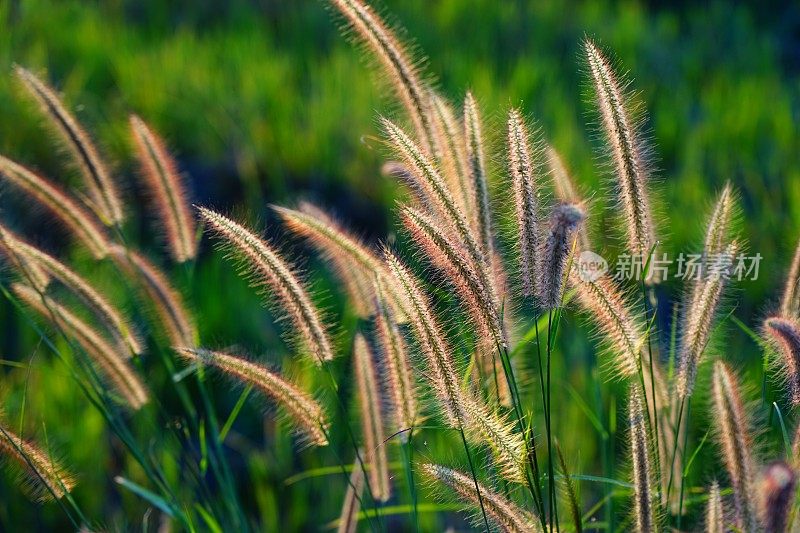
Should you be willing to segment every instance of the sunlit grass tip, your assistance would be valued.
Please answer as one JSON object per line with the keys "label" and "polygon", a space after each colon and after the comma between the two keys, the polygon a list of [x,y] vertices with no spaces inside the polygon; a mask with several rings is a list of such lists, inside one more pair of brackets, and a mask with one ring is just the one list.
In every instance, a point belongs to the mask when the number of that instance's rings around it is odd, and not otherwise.
{"label": "sunlit grass tip", "polygon": [[553,208],[548,221],[548,227],[539,245],[538,255],[540,264],[537,273],[539,278],[536,284],[537,300],[542,309],[553,309],[560,306],[562,302],[566,271],[570,256],[575,246],[575,236],[585,217],[585,212],[579,204],[559,204]]}
{"label": "sunlit grass tip", "polygon": [[653,467],[651,455],[650,440],[648,433],[648,417],[643,397],[638,384],[634,384],[630,388],[628,403],[628,414],[630,449],[632,464],[632,473],[634,489],[634,520],[637,533],[649,533],[659,530],[657,506],[655,491],[655,471]]}
{"label": "sunlit grass tip", "polygon": [[780,370],[780,376],[787,389],[789,399],[793,405],[800,405],[800,323],[797,319],[774,316],[766,319],[764,323],[764,331],[781,356],[778,360],[773,358]]}

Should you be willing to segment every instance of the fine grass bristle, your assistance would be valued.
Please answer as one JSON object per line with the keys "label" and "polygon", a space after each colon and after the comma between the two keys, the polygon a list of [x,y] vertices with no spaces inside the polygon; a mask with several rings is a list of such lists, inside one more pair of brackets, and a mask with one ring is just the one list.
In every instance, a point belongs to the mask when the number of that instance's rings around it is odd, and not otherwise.
{"label": "fine grass bristle", "polygon": [[624,295],[607,274],[595,280],[583,279],[575,274],[571,274],[572,283],[576,288],[579,303],[586,311],[598,328],[601,340],[612,357],[611,365],[624,376],[630,377],[638,372],[642,346],[645,341],[644,326],[632,311]]}
{"label": "fine grass bristle", "polygon": [[361,508],[361,497],[364,487],[364,471],[357,460],[352,468],[338,523],[337,533],[357,533],[358,527],[358,515]]}
{"label": "fine grass bristle", "polygon": [[354,364],[355,382],[358,398],[360,418],[364,440],[366,461],[370,468],[368,473],[370,481],[369,486],[373,496],[376,500],[384,502],[390,498],[391,494],[386,448],[385,424],[383,410],[383,405],[378,384],[378,374],[375,359],[371,349],[363,335],[359,333],[355,336],[354,351]]}
{"label": "fine grass bristle", "polygon": [[722,451],[722,457],[732,484],[736,511],[736,524],[743,531],[757,531],[754,482],[754,470],[752,452],[752,442],[748,420],[742,400],[737,379],[724,362],[717,360],[714,365],[713,382],[713,408],[711,416]]}
{"label": "fine grass bristle", "polygon": [[787,529],[791,510],[796,497],[795,490],[797,483],[797,472],[788,464],[782,461],[777,461],[767,465],[761,475],[758,489],[759,493],[759,513],[764,533],[784,533]]}
{"label": "fine grass bristle", "polygon": [[538,202],[529,132],[519,111],[512,109],[509,113],[507,124],[508,159],[514,197],[516,229],[518,237],[520,272],[524,296],[531,297],[535,296],[538,276],[539,258],[537,254],[537,244],[539,235]]}
{"label": "fine grass bristle", "polygon": [[725,533],[725,514],[719,484],[714,480],[708,492],[708,500],[706,504],[705,521],[705,533]]}
{"label": "fine grass bristle", "polygon": [[157,205],[160,216],[160,220],[164,227],[170,252],[175,260],[180,263],[195,258],[197,246],[195,223],[188,206],[187,195],[179,174],[176,163],[169,153],[162,139],[136,115],[130,115],[131,131],[135,142],[138,158],[142,167],[142,174],[153,200]]}
{"label": "fine grass bristle", "polygon": [[[552,145],[547,145],[545,150],[548,169],[554,185],[555,197],[564,203],[577,204],[586,212],[590,211],[579,193],[578,189],[560,154]],[[578,231],[579,243],[578,255],[581,251],[592,250],[593,248],[588,232],[585,225],[581,225]]]}
{"label": "fine grass bristle", "polygon": [[788,317],[799,317],[800,311],[800,239],[796,247],[790,267],[785,280],[783,292],[780,305],[781,314]]}
{"label": "fine grass bristle", "polygon": [[310,297],[293,270],[269,245],[244,227],[228,218],[206,208],[198,207],[199,212],[210,228],[221,240],[225,246],[243,255],[242,270],[252,276],[253,285],[257,287],[269,287],[274,295],[279,301],[280,309],[287,314],[299,335],[300,342],[318,365],[333,359],[333,352],[330,341],[317,309],[312,303]]}
{"label": "fine grass bristle", "polygon": [[109,242],[104,230],[96,222],[94,218],[68,196],[41,176],[7,158],[0,156],[0,172],[6,179],[32,196],[44,206],[57,218],[61,220],[70,231],[87,249],[96,259],[101,259],[107,256],[109,252]]}
{"label": "fine grass bristle", "polygon": [[783,380],[786,384],[789,398],[793,405],[800,405],[800,322],[796,319],[777,317],[770,317],[764,321],[764,330],[778,350],[781,356],[779,364]]}
{"label": "fine grass bristle", "polygon": [[632,462],[632,473],[634,489],[634,519],[637,533],[650,533],[658,530],[654,478],[654,471],[651,458],[647,422],[647,415],[642,394],[637,383],[630,387],[628,406],[628,414],[630,447]]}
{"label": "fine grass bristle", "polygon": [[576,204],[561,204],[554,208],[549,218],[548,229],[539,245],[539,267],[537,271],[539,277],[536,285],[537,301],[542,309],[552,309],[561,306],[565,279],[565,271],[575,243],[573,237],[585,218],[585,214],[582,208]]}
{"label": "fine grass bristle", "polygon": [[445,273],[444,277],[454,288],[466,306],[467,311],[478,329],[478,335],[495,339],[495,343],[504,344],[505,340],[499,314],[499,310],[489,289],[485,286],[461,247],[432,219],[416,209],[406,206],[401,209],[400,213],[404,226],[409,232],[414,243],[422,249],[427,260]]}
{"label": "fine grass bristle", "polygon": [[64,142],[81,171],[90,198],[88,203],[103,222],[109,225],[117,224],[124,219],[122,207],[116,187],[105,164],[89,136],[75,119],[66,109],[53,89],[48,86],[32,73],[21,66],[15,66],[15,72],[27,90],[35,99]]}
{"label": "fine grass bristle", "polygon": [[385,360],[387,383],[390,393],[390,401],[395,424],[395,431],[404,431],[400,435],[401,441],[407,441],[411,434],[405,430],[412,429],[417,417],[418,408],[417,397],[409,358],[408,347],[399,329],[398,324],[386,302],[380,283],[376,282],[374,286],[375,298],[375,328],[377,341],[382,355]]}
{"label": "fine grass bristle", "polygon": [[142,381],[128,362],[124,353],[120,353],[120,349],[111,345],[91,326],[51,298],[43,295],[35,289],[20,283],[16,283],[11,286],[15,295],[44,319],[54,324],[68,337],[76,341],[110,384],[132,410],[138,410],[149,401],[147,389]]}
{"label": "fine grass bristle", "polygon": [[738,244],[734,241],[726,247],[724,252],[718,255],[718,262],[717,269],[708,273],[695,286],[694,292],[690,296],[689,306],[685,313],[678,355],[678,371],[676,381],[676,389],[681,399],[692,395],[695,383],[697,369],[710,338],[715,317],[725,288],[727,284],[731,267],[739,249]]}
{"label": "fine grass bristle", "polygon": [[229,354],[202,349],[175,347],[174,349],[179,356],[187,361],[199,363],[216,368],[231,378],[252,386],[280,406],[285,409],[293,424],[293,429],[311,444],[317,446],[326,446],[328,442],[326,435],[327,421],[323,408],[314,398],[293,384],[263,366]]}
{"label": "fine grass bristle", "polygon": [[413,275],[389,250],[385,251],[387,265],[404,294],[409,306],[411,327],[419,349],[425,358],[425,376],[429,381],[442,409],[444,417],[450,426],[457,428],[461,427],[462,419],[460,407],[461,389],[451,349],[447,345],[443,332],[436,320],[431,309],[427,298],[419,285],[419,281]]}
{"label": "fine grass bristle", "polygon": [[15,250],[15,244],[20,240],[12,235],[10,231],[0,226],[0,253],[5,256],[10,266],[17,270],[25,282],[40,291],[44,292],[52,280],[47,271],[35,262],[24,257]]}
{"label": "fine grass bristle", "polygon": [[193,346],[197,344],[198,334],[191,314],[186,307],[182,296],[170,283],[166,276],[154,265],[142,255],[134,251],[115,245],[111,250],[111,257],[117,266],[132,279],[136,281],[138,285],[147,296],[148,300],[158,317],[160,327],[164,328],[172,346]]}
{"label": "fine grass bristle", "polygon": [[418,139],[426,153],[432,156],[437,150],[435,129],[432,122],[431,105],[426,85],[422,80],[416,63],[400,41],[370,6],[358,0],[330,0],[331,5],[342,15],[358,40],[365,44],[369,51],[379,62],[391,81],[391,85],[412,122]]}
{"label": "fine grass bristle", "polygon": [[480,109],[472,93],[468,91],[464,103],[464,115],[463,122],[468,178],[475,201],[475,216],[481,244],[486,257],[494,257],[494,242],[492,220],[492,214],[488,190],[488,176],[485,158]]}
{"label": "fine grass bristle", "polygon": [[626,93],[626,82],[621,80],[614,72],[608,60],[594,43],[587,39],[584,43],[584,49],[592,79],[596,99],[595,103],[601,116],[604,134],[610,150],[616,172],[616,184],[623,210],[630,254],[643,258],[647,257],[656,242],[647,186],[649,172],[644,142],[633,117]]}
{"label": "fine grass bristle", "polygon": [[507,533],[542,533],[542,528],[540,523],[534,515],[520,508],[514,503],[479,483],[477,489],[474,480],[469,476],[455,470],[431,463],[424,463],[421,467],[423,472],[431,479],[443,484],[455,493],[454,496],[463,504],[472,511],[482,505],[487,516],[498,529]]}
{"label": "fine grass bristle", "polygon": [[0,456],[6,457],[22,474],[22,488],[34,501],[45,502],[63,498],[66,494],[70,493],[76,484],[76,478],[59,462],[35,444],[23,439],[10,430],[6,424],[0,424]]}
{"label": "fine grass bristle", "polygon": [[[432,111],[437,139],[437,143],[440,148],[440,154],[439,159],[446,181],[475,232],[477,229],[475,215],[475,200],[472,187],[468,180],[467,163],[464,142],[462,136],[463,130],[457,120],[452,109],[442,96],[431,92]],[[480,241],[480,236],[476,234],[476,240]]]}
{"label": "fine grass bristle", "polygon": [[18,238],[0,224],[0,237],[14,253],[23,258],[27,264],[34,265],[39,269],[43,270],[48,278],[54,278],[76,295],[89,307],[103,326],[115,339],[121,348],[133,354],[140,354],[145,350],[141,341],[134,332],[127,319],[102,295],[85,279],[54,257],[33,246],[24,242]]}

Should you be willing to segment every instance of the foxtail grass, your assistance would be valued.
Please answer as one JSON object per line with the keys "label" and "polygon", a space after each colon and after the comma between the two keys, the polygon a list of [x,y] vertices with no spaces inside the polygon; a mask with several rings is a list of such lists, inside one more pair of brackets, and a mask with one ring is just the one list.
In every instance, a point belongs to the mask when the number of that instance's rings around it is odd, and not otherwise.
{"label": "foxtail grass", "polygon": [[584,43],[584,50],[587,60],[596,98],[596,103],[602,122],[604,135],[610,150],[616,173],[615,182],[624,214],[628,245],[631,254],[643,258],[647,257],[656,242],[648,189],[649,172],[645,144],[633,114],[626,90],[626,82],[615,73],[609,61],[595,44],[587,39]]}
{"label": "foxtail grass", "polygon": [[[584,211],[588,211],[588,208],[579,192],[578,188],[558,151],[551,145],[546,145],[546,159],[550,175],[554,185],[555,196],[563,203],[575,204],[581,207]],[[578,230],[578,236],[579,252],[593,249],[589,234],[584,224]]]}
{"label": "foxtail grass", "polygon": [[543,530],[537,518],[530,513],[521,509],[503,496],[479,484],[477,490],[473,481],[469,476],[455,470],[431,463],[424,463],[421,467],[423,472],[431,479],[446,486],[463,505],[470,509],[476,509],[479,505],[479,493],[482,498],[482,503],[486,513],[493,525],[502,531],[509,533],[527,533],[534,532],[541,533]]}
{"label": "foxtail grass", "polygon": [[800,314],[800,241],[798,241],[789,270],[787,274],[781,299],[780,306],[781,314],[787,316],[798,317]]}
{"label": "foxtail grass", "polygon": [[104,229],[99,226],[94,218],[68,196],[43,177],[5,157],[0,156],[0,172],[10,182],[32,196],[62,222],[77,239],[97,259],[101,259],[109,254],[109,242]]}
{"label": "foxtail grass", "polygon": [[232,379],[253,387],[285,410],[291,420],[293,429],[308,443],[315,446],[326,446],[328,442],[326,431],[328,424],[324,410],[320,404],[307,393],[266,367],[229,354],[202,349],[175,347],[176,354],[187,361],[213,367]]}
{"label": "foxtail grass", "polygon": [[52,323],[68,336],[76,341],[122,399],[124,404],[134,411],[144,406],[149,400],[147,388],[126,359],[125,354],[120,353],[120,349],[110,344],[92,327],[56,301],[25,284],[15,283],[12,288],[15,295],[44,319]]}
{"label": "foxtail grass", "polygon": [[20,483],[23,490],[35,501],[44,502],[62,498],[72,491],[76,484],[76,477],[63,465],[35,443],[23,439],[12,431],[6,424],[0,424],[0,455],[7,459],[21,475]]}
{"label": "foxtail grass", "polygon": [[163,141],[142,119],[135,115],[130,115],[130,125],[144,179],[154,202],[156,203],[172,257],[180,263],[194,258],[197,252],[197,245],[195,223],[188,206],[187,194],[180,177],[176,162],[169,153]]}
{"label": "foxtail grass", "polygon": [[781,376],[788,390],[788,397],[793,405],[800,405],[800,322],[796,319],[777,317],[770,317],[764,321],[764,330],[777,348],[781,356],[777,363],[781,371]]}
{"label": "foxtail grass", "polygon": [[574,237],[586,214],[578,204],[561,204],[554,208],[549,218],[547,231],[539,246],[538,256],[539,256],[538,280],[536,284],[537,300],[542,309],[553,309],[560,306],[562,302],[566,270],[573,247]]}
{"label": "foxtail grass", "polygon": [[643,397],[638,385],[633,384],[630,389],[628,404],[628,414],[630,447],[632,462],[634,493],[634,521],[637,533],[648,533],[657,531],[659,528],[657,512],[657,500],[655,494],[655,471],[652,464],[650,442],[648,431],[647,415]]}
{"label": "foxtail grass", "polygon": [[431,106],[440,154],[438,158],[445,179],[475,233],[476,240],[480,243],[480,236],[477,232],[475,213],[476,201],[471,184],[468,180],[467,161],[463,136],[463,130],[460,126],[450,105],[442,96],[431,92]]}
{"label": "foxtail grass", "polygon": [[754,485],[754,469],[752,453],[752,441],[748,419],[741,396],[738,380],[726,364],[718,360],[714,366],[712,391],[713,395],[713,407],[711,415],[720,444],[724,464],[729,475],[733,490],[736,514],[736,524],[743,531],[757,531],[756,502],[756,493]]}
{"label": "foxtail grass", "polygon": [[473,94],[468,91],[464,103],[464,115],[463,119],[465,151],[468,175],[475,202],[475,214],[480,242],[486,257],[494,257],[494,243],[492,217],[488,189],[488,176],[486,163],[480,110]]}
{"label": "foxtail grass", "polygon": [[111,225],[121,222],[124,218],[123,211],[116,185],[112,179],[104,161],[100,156],[97,149],[87,133],[67,110],[54,90],[48,86],[31,72],[20,66],[16,66],[15,71],[24,86],[40,106],[43,113],[55,128],[80,169],[89,195],[88,203],[93,210],[106,224]]}
{"label": "foxtail grass", "polygon": [[354,347],[354,362],[356,389],[358,395],[360,418],[365,445],[365,451],[366,461],[369,466],[370,488],[375,499],[384,502],[390,498],[391,491],[385,441],[385,432],[384,407],[380,393],[377,368],[374,355],[364,336],[360,333],[356,335]]}
{"label": "foxtail grass", "polygon": [[705,533],[725,533],[726,529],[725,524],[725,516],[723,502],[719,485],[715,480],[708,491],[708,500],[706,504],[705,521]]}
{"label": "foxtail grass", "polygon": [[356,463],[353,467],[349,480],[349,484],[346,491],[338,523],[337,533],[357,533],[358,527],[358,515],[361,508],[361,497],[364,487],[364,470]]}
{"label": "foxtail grass", "polygon": [[333,350],[327,333],[317,310],[293,269],[264,241],[242,226],[232,220],[206,208],[200,207],[198,211],[209,227],[219,238],[225,247],[242,255],[244,259],[240,268],[249,275],[254,286],[259,288],[269,287],[280,303],[280,309],[287,314],[298,334],[303,347],[318,365],[333,359]]}
{"label": "foxtail grass", "polygon": [[789,524],[790,512],[795,501],[797,481],[797,472],[793,467],[783,461],[776,461],[765,467],[758,484],[759,508],[759,514],[764,533],[782,533],[786,531]]}

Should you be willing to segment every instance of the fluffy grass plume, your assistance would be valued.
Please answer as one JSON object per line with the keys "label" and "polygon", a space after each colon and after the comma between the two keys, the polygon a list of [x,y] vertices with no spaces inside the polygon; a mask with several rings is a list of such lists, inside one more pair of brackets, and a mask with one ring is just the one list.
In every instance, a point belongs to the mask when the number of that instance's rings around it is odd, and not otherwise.
{"label": "fluffy grass plume", "polygon": [[265,242],[239,224],[211,210],[200,207],[199,212],[212,231],[217,234],[224,244],[244,256],[243,270],[249,272],[256,287],[268,286],[280,303],[280,308],[287,314],[298,333],[304,347],[309,352],[316,363],[320,365],[333,359],[333,352],[329,338],[316,308],[292,268]]}
{"label": "fluffy grass plume", "polygon": [[[439,160],[447,183],[454,194],[468,220],[473,227],[473,231],[477,232],[475,204],[475,200],[471,184],[468,180],[467,161],[463,136],[463,130],[455,116],[453,109],[441,95],[431,92],[432,111],[437,139],[437,144],[440,148]],[[480,241],[480,236],[476,234],[476,240]]]}
{"label": "fluffy grass plume", "polygon": [[519,507],[501,495],[478,483],[477,491],[474,480],[470,476],[443,466],[424,462],[421,466],[423,473],[431,479],[444,485],[453,492],[455,497],[468,508],[474,511],[482,503],[487,516],[499,530],[508,533],[542,533],[541,524],[535,516]]}
{"label": "fluffy grass plume", "polygon": [[51,280],[51,278],[47,271],[37,263],[23,256],[15,250],[15,245],[19,242],[18,238],[2,226],[0,226],[0,251],[6,258],[10,266],[20,273],[22,278],[33,287],[41,291],[45,291]]}
{"label": "fluffy grass plume", "polygon": [[108,255],[109,245],[105,232],[97,223],[94,218],[68,196],[41,176],[7,158],[0,156],[0,173],[14,185],[22,189],[37,200],[51,212],[56,218],[60,219],[69,230],[89,251],[97,259],[102,259]]}
{"label": "fluffy grass plume", "polygon": [[45,115],[56,129],[81,171],[85,185],[89,193],[89,203],[93,210],[108,225],[121,222],[124,218],[122,207],[116,187],[105,164],[89,136],[75,119],[66,109],[54,90],[29,71],[20,66],[15,66],[15,71],[24,86],[37,102]]}
{"label": "fluffy grass plume", "polygon": [[490,289],[484,284],[460,245],[456,242],[432,219],[418,210],[406,206],[401,209],[400,214],[404,225],[409,232],[415,245],[422,249],[427,260],[442,271],[447,282],[452,285],[465,305],[477,328],[479,336],[494,339],[496,343],[504,344],[505,340],[500,317],[500,312]]}
{"label": "fluffy grass plume", "polygon": [[800,314],[800,291],[797,290],[800,288],[800,241],[798,241],[788,273],[785,282],[780,305],[781,315],[796,317]]}
{"label": "fluffy grass plume", "polygon": [[[554,187],[555,195],[561,202],[566,203],[576,204],[582,207],[587,212],[588,208],[585,204],[571,175],[557,150],[551,145],[546,145],[546,158],[549,171]],[[582,251],[593,249],[589,235],[585,225],[581,225],[578,231],[579,241],[579,245],[578,254]]]}
{"label": "fluffy grass plume", "polygon": [[656,242],[647,187],[648,177],[648,166],[645,145],[632,114],[626,91],[626,83],[615,74],[608,60],[594,43],[587,39],[584,43],[584,51],[587,59],[596,98],[596,105],[600,114],[607,145],[610,149],[616,172],[616,184],[624,213],[628,245],[631,254],[643,258],[647,257]]}
{"label": "fluffy grass plume", "polygon": [[529,132],[519,111],[513,108],[509,113],[507,124],[508,160],[514,198],[516,229],[518,233],[520,272],[524,296],[531,297],[535,295],[538,276],[539,258],[537,254],[537,244],[539,236],[538,202]]}
{"label": "fluffy grass plume", "polygon": [[696,296],[691,296],[689,305],[685,312],[684,322],[678,355],[678,370],[676,380],[676,389],[681,399],[692,395],[695,383],[697,369],[710,338],[714,321],[722,295],[727,284],[729,271],[738,252],[738,244],[734,241],[726,247],[724,252],[718,255],[718,264],[715,270],[703,275],[700,283],[696,284]]}
{"label": "fluffy grass plume", "polygon": [[[356,236],[348,232],[329,215],[319,208],[307,202],[302,202],[297,210],[276,206],[272,206],[290,231],[307,239],[324,257],[332,266],[335,272],[345,285],[350,299],[360,317],[367,318],[373,310],[374,287],[373,282],[376,276],[380,278],[382,285],[391,283],[386,267],[378,256]],[[393,296],[394,288],[388,285],[389,303],[400,318],[404,318],[404,313],[400,307],[399,299]]]}
{"label": "fluffy grass plume", "polygon": [[412,122],[417,138],[428,155],[435,155],[437,147],[435,129],[432,122],[431,105],[427,87],[421,78],[418,66],[400,41],[370,6],[358,0],[330,0],[331,5],[342,15],[358,40],[364,44],[372,56],[376,58],[391,81],[391,85]]}
{"label": "fluffy grass plume", "polygon": [[90,325],[85,322],[51,298],[24,284],[16,283],[11,286],[14,294],[46,320],[53,323],[69,337],[77,342],[123,400],[125,404],[133,410],[138,410],[148,402],[148,393],[145,385],[127,361],[124,353],[120,353],[120,349],[112,345]]}
{"label": "fluffy grass plume", "polygon": [[630,449],[632,461],[632,473],[634,489],[634,520],[637,533],[648,533],[657,531],[659,527],[657,519],[654,471],[650,454],[650,445],[648,433],[647,416],[643,397],[637,383],[630,387],[628,406],[628,414]]}
{"label": "fluffy grass plume", "polygon": [[175,351],[182,358],[188,361],[214,367],[227,376],[245,384],[251,385],[262,394],[270,399],[285,410],[291,420],[294,430],[311,444],[317,446],[326,446],[328,442],[325,429],[329,426],[323,408],[314,398],[293,384],[263,366],[229,354],[202,349],[176,347]]}
{"label": "fluffy grass plume", "polygon": [[579,303],[592,319],[598,329],[600,338],[612,357],[611,365],[624,376],[629,377],[634,375],[638,372],[641,350],[645,339],[644,326],[639,318],[634,313],[625,296],[610,277],[606,274],[594,280],[581,278],[575,274],[571,278],[576,289]]}
{"label": "fluffy grass plume", "polygon": [[424,375],[430,383],[442,409],[445,420],[453,427],[460,428],[462,421],[460,405],[461,389],[451,350],[447,344],[442,330],[435,318],[429,304],[428,300],[415,277],[392,253],[386,250],[386,260],[388,265],[408,301],[411,327],[418,346],[425,359]]}
{"label": "fluffy grass plume", "polygon": [[343,502],[337,529],[337,533],[357,533],[358,525],[358,515],[361,508],[361,497],[364,487],[364,472],[357,460],[352,469],[348,485]]}
{"label": "fluffy grass plume", "polygon": [[179,174],[176,163],[169,153],[162,139],[141,119],[135,115],[130,115],[131,131],[135,142],[138,158],[142,167],[142,174],[150,193],[158,208],[172,257],[178,262],[183,262],[195,257],[197,250],[195,222],[188,206],[187,195]]}
{"label": "fluffy grass plume", "polygon": [[[398,324],[386,302],[380,283],[376,281],[374,290],[375,294],[375,328],[377,341],[384,360],[386,371],[386,384],[390,392],[389,396],[395,425],[395,431],[400,431],[412,428],[416,420],[418,412],[418,405],[417,398],[407,344],[399,329]],[[411,434],[405,431],[399,436],[403,441],[407,440]]]}
{"label": "fluffy grass plume", "polygon": [[128,320],[102,295],[93,287],[91,283],[54,257],[31,245],[22,241],[0,224],[0,237],[14,253],[23,258],[27,264],[35,265],[38,269],[43,269],[49,279],[56,279],[81,299],[94,314],[103,326],[115,339],[122,348],[134,354],[139,354],[144,351],[144,347],[132,328]]}
{"label": "fluffy grass plume", "polygon": [[797,484],[797,473],[791,466],[782,461],[776,461],[765,467],[761,475],[758,488],[759,494],[759,513],[764,533],[781,533],[786,532],[791,510],[795,499],[795,491]]}
{"label": "fluffy grass plume", "polygon": [[365,445],[366,462],[370,466],[369,470],[370,488],[375,499],[384,502],[388,500],[391,495],[391,487],[389,481],[389,472],[386,452],[385,433],[384,407],[380,393],[377,368],[375,359],[371,349],[363,335],[359,333],[355,336],[354,349],[354,362],[355,384],[358,397],[360,419]]}
{"label": "fluffy grass plume", "polygon": [[191,314],[186,307],[182,296],[170,283],[166,276],[154,265],[142,255],[134,251],[115,245],[111,250],[111,256],[117,266],[123,270],[131,279],[136,280],[147,297],[159,319],[160,326],[164,328],[172,346],[196,346],[198,335]]}
{"label": "fluffy grass plume", "polygon": [[715,480],[708,491],[708,500],[706,504],[705,521],[705,533],[725,533],[725,514],[719,485]]}
{"label": "fluffy grass plume", "polygon": [[66,468],[33,442],[26,441],[11,431],[7,424],[0,424],[0,454],[13,463],[15,469],[22,473],[21,483],[23,490],[34,500],[38,502],[44,502],[62,498],[73,489],[76,484],[76,478]]}
{"label": "fluffy grass plume", "polygon": [[764,330],[778,350],[781,356],[779,361],[782,377],[788,389],[788,396],[794,406],[800,405],[800,322],[796,319],[777,317],[770,317],[764,321]]}
{"label": "fluffy grass plume", "polygon": [[723,460],[733,488],[737,525],[742,531],[757,531],[756,506],[756,495],[754,484],[754,470],[752,454],[752,442],[748,420],[742,400],[737,379],[725,363],[719,360],[714,364],[713,383],[713,407],[711,415],[722,451]]}
{"label": "fluffy grass plume", "polygon": [[537,271],[539,277],[536,284],[537,300],[540,306],[545,309],[553,309],[561,305],[567,264],[573,248],[574,241],[573,237],[585,218],[585,214],[582,208],[576,204],[561,204],[554,207],[548,221],[548,229],[539,245],[539,267]]}
{"label": "fluffy grass plume", "polygon": [[488,176],[485,156],[481,114],[477,103],[472,93],[468,91],[464,103],[464,115],[463,120],[465,149],[468,175],[475,201],[475,214],[480,242],[487,257],[494,257],[494,240],[492,227],[492,212],[489,198],[488,185]]}

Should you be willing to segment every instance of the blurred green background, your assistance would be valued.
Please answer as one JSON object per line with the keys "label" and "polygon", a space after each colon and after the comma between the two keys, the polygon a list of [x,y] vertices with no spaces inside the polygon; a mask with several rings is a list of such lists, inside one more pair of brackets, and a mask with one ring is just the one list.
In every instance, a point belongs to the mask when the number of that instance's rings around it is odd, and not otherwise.
{"label": "blurred green background", "polygon": [[[127,127],[127,115],[135,111],[164,135],[187,175],[194,202],[228,211],[280,238],[267,204],[311,199],[341,215],[348,225],[372,241],[391,235],[398,187],[378,172],[385,153],[376,124],[377,114],[397,112],[361,55],[341,35],[322,0],[128,2],[24,1],[0,2],[0,152],[68,184],[75,177],[63,171],[61,155],[10,72],[14,62],[47,76],[99,141],[127,188],[132,205],[142,205]],[[408,29],[443,93],[458,103],[469,88],[483,105],[494,146],[494,187],[499,194],[505,190],[499,139],[507,108],[520,105],[562,154],[586,193],[597,191],[593,224],[600,235],[613,237],[612,223],[601,209],[608,187],[599,168],[579,52],[583,36],[591,36],[613,51],[633,79],[646,110],[657,163],[663,222],[658,229],[671,253],[698,249],[704,217],[714,195],[728,179],[741,191],[743,233],[751,250],[764,256],[760,280],[740,285],[735,314],[753,327],[771,306],[800,233],[800,7],[795,3],[758,4],[638,2],[446,0],[385,2],[390,18]],[[76,496],[87,513],[112,528],[141,528],[145,504],[112,484],[118,471],[137,475],[105,431],[103,421],[70,385],[64,366],[45,352],[31,326],[4,300],[0,306],[2,360],[26,364],[0,366],[0,405],[16,423],[24,406],[26,426],[40,439],[45,433],[82,476]],[[262,429],[258,407],[248,407],[236,428],[235,459],[246,509],[267,530],[311,529],[338,516],[339,497],[330,497],[327,479],[285,488],[282,480],[310,465],[335,463],[334,459],[307,449],[295,455],[285,431],[268,423]],[[239,345],[279,361],[286,349],[258,300],[227,264],[206,246],[191,284],[183,271],[174,274],[197,311],[203,342],[211,346]],[[0,529],[23,523],[43,529],[66,525],[56,505],[38,508],[18,495],[9,477],[0,477]],[[40,212],[29,210],[21,196],[4,186],[0,203],[3,220],[44,246],[58,250],[60,234]],[[342,332],[352,331],[352,320],[327,275],[311,275],[326,292]],[[144,248],[157,251],[160,241],[147,215],[134,219],[128,230]],[[757,351],[741,332],[730,331],[729,349],[757,366]],[[228,414],[238,395],[221,387],[217,398],[220,416]],[[592,450],[567,434],[561,436],[574,453],[591,457]],[[142,436],[171,421],[137,421]],[[680,288],[669,283],[663,290],[666,310]],[[312,273],[321,265],[312,259],[305,264]],[[564,420],[582,415],[564,408]]]}

